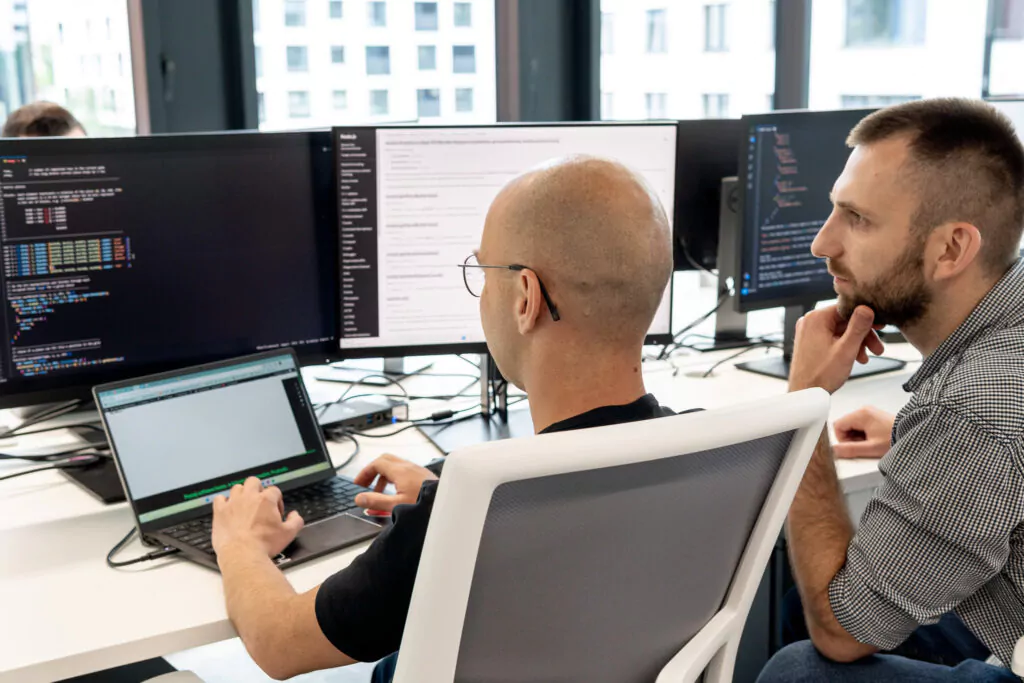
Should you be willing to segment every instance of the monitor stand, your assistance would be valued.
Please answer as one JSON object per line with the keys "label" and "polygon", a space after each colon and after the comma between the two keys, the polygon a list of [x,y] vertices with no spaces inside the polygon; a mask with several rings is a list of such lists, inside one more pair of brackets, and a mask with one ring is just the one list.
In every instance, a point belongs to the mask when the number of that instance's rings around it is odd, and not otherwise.
{"label": "monitor stand", "polygon": [[[52,411],[54,416],[42,420],[37,424],[24,427],[29,436],[33,430],[66,425],[68,429],[83,439],[88,446],[107,447],[105,431],[90,428],[76,427],[76,425],[91,424],[99,426],[101,420],[94,404],[90,402],[77,405],[67,404],[67,410],[62,409],[62,404],[51,404],[15,409],[15,414],[25,421]],[[108,504],[126,501],[121,481],[112,458],[103,458],[99,461],[83,467],[61,469],[59,473],[103,503]]]}
{"label": "monitor stand", "polygon": [[316,373],[317,380],[374,386],[387,386],[393,382],[388,380],[398,381],[423,372],[433,366],[433,363],[416,358],[385,358],[351,359],[332,364]]}
{"label": "monitor stand", "polygon": [[[742,370],[784,380],[788,380],[795,339],[796,324],[801,317],[812,310],[814,306],[786,306],[783,351],[783,355],[765,359],[740,363],[735,366]],[[870,356],[867,364],[854,363],[849,379],[860,378],[903,369],[907,365],[904,361],[883,357]]]}
{"label": "monitor stand", "polygon": [[447,454],[475,444],[502,439],[530,436],[535,433],[529,408],[509,409],[507,401],[507,383],[488,354],[481,355],[481,413],[468,419],[446,424],[420,424],[419,429],[442,453]]}

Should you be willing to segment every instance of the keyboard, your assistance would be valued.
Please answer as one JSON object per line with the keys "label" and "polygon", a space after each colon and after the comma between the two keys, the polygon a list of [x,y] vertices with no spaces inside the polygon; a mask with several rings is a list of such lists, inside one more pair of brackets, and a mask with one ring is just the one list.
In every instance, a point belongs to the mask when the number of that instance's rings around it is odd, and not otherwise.
{"label": "keyboard", "polygon": [[[307,525],[357,508],[354,500],[356,495],[368,490],[340,477],[334,477],[328,480],[284,493],[285,517],[294,509],[300,514]],[[207,553],[213,553],[211,536],[212,528],[212,515],[185,522],[161,531],[178,541]]]}

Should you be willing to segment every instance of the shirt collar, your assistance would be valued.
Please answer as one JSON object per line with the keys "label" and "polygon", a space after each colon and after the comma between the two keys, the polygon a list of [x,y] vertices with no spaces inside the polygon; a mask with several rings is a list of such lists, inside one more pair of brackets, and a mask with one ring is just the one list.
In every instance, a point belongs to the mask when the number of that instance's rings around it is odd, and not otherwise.
{"label": "shirt collar", "polygon": [[905,391],[914,392],[927,380],[931,377],[952,357],[958,354],[972,343],[979,334],[987,330],[997,323],[1006,320],[1007,314],[1020,308],[1022,291],[1024,293],[1024,260],[1018,260],[994,286],[959,327],[929,356],[925,359],[918,370],[904,386]]}
{"label": "shirt collar", "polygon": [[621,405],[605,406],[593,409],[584,413],[553,424],[543,430],[542,434],[572,430],[647,419],[657,416],[660,407],[656,398],[651,394],[647,394],[632,403]]}

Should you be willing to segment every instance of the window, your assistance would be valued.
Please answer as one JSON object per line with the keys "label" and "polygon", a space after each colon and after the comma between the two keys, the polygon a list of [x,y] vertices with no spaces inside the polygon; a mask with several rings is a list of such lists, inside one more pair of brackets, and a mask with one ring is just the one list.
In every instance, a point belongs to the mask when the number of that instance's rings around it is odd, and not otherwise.
{"label": "window", "polygon": [[388,90],[370,90],[370,114],[378,116],[389,114]]}
{"label": "window", "polygon": [[476,73],[475,46],[461,46],[457,45],[453,47],[453,73]]}
{"label": "window", "polygon": [[610,55],[614,53],[614,15],[608,12],[602,12],[601,19],[601,55]]}
{"label": "window", "polygon": [[366,71],[368,75],[383,75],[390,74],[390,51],[388,46],[366,46]]}
{"label": "window", "polygon": [[420,118],[435,117],[440,116],[440,91],[437,89],[419,89],[417,92],[417,113]]}
{"label": "window", "polygon": [[304,46],[289,46],[286,48],[287,58],[287,70],[290,72],[304,72],[308,71],[308,49]]}
{"label": "window", "polygon": [[841,95],[841,106],[844,108],[869,108],[884,107],[921,99],[921,96],[907,95]]}
{"label": "window", "polygon": [[927,0],[847,0],[846,13],[846,46],[906,45],[921,44],[925,39],[925,27]]}
{"label": "window", "polygon": [[265,103],[265,98],[263,93],[259,91],[258,96],[258,122],[262,124],[266,120]]}
{"label": "window", "polygon": [[103,103],[104,107],[107,111],[116,111],[117,105],[116,91],[108,87],[104,87],[104,99]]}
{"label": "window", "polygon": [[261,23],[260,16],[260,0],[252,0],[252,7],[253,25],[254,31],[259,31]]}
{"label": "window", "polygon": [[386,27],[386,1],[372,1],[368,3],[368,16],[369,26],[374,27]]}
{"label": "window", "polygon": [[666,28],[666,9],[647,10],[647,20],[646,53],[664,53],[667,51]]}
{"label": "window", "polygon": [[723,4],[704,5],[705,51],[712,52],[728,51],[726,28],[727,5]]}
{"label": "window", "polygon": [[438,8],[436,2],[415,2],[415,29],[418,31],[438,31]]}
{"label": "window", "polygon": [[454,2],[454,25],[457,27],[471,27],[472,23],[472,5],[468,2]]}
{"label": "window", "polygon": [[112,40],[112,25],[110,17],[105,18],[106,40]]}
{"label": "window", "polygon": [[310,99],[308,91],[288,91],[289,115],[292,118],[305,118],[309,117],[311,113],[310,108]]}
{"label": "window", "polygon": [[436,70],[436,46],[418,46],[418,68],[422,71],[429,71]]}
{"label": "window", "polygon": [[[285,0],[246,0],[253,3],[253,44],[258,48],[259,76],[249,66],[250,87],[264,94],[267,109],[259,127],[264,131],[328,127],[342,120],[376,122],[417,120],[421,89],[438,89],[440,98],[423,103],[427,110],[439,110],[439,115],[423,119],[433,123],[486,124],[496,121],[495,2],[488,0],[366,0],[335,2],[331,0],[304,0],[288,10],[305,18],[303,28],[285,26]],[[46,33],[57,44],[57,20],[64,21],[67,45],[83,44],[84,15],[67,15],[52,19]],[[88,81],[78,76],[78,54],[66,58],[55,49],[54,70],[63,73],[70,67],[72,80],[100,87],[90,76]],[[289,92],[308,92],[309,116],[293,117],[289,109]],[[132,91],[117,87],[118,107],[132,109]],[[347,107],[342,110],[334,107],[336,90],[347,92]],[[306,47],[305,56],[291,55],[293,66],[289,69],[288,47]],[[125,20],[112,13],[114,34],[119,37]],[[4,48],[0,44],[0,101],[3,91]],[[102,32],[103,13],[94,15],[94,33]],[[91,74],[93,49],[86,52],[85,71]],[[639,35],[645,14],[642,8],[635,23]],[[42,54],[33,50],[29,63],[42,62]],[[89,0],[96,3],[124,4],[124,0]],[[125,62],[126,79],[131,79],[131,62]],[[638,35],[632,40],[642,52],[642,37]],[[64,103],[62,92],[50,97]],[[103,68],[111,70],[117,67],[111,60]],[[96,107],[100,104],[101,92],[95,91]],[[642,109],[642,90],[635,109]],[[472,89],[472,94],[455,92]]]}
{"label": "window", "polygon": [[667,117],[667,93],[645,93],[646,113],[646,119],[661,119]]}
{"label": "window", "polygon": [[705,94],[702,96],[703,102],[704,118],[729,118],[729,94]]}
{"label": "window", "polygon": [[614,119],[614,114],[613,108],[614,100],[614,94],[610,92],[601,92],[601,108],[600,115],[602,119]]}
{"label": "window", "polygon": [[1024,45],[1024,1],[1020,0],[990,0],[989,11],[990,30],[986,42],[988,61],[984,75],[988,88],[982,93],[988,96],[1012,96],[1019,97],[1024,95],[1024,71],[1020,67]]}
{"label": "window", "polygon": [[285,14],[285,26],[290,27],[304,27],[306,24],[306,4],[305,0],[285,0],[284,4]]}
{"label": "window", "polygon": [[254,50],[254,57],[255,73],[257,78],[263,77],[262,60],[262,50],[260,46],[256,46]]}
{"label": "window", "polygon": [[1024,0],[993,0],[991,4],[993,31],[993,37],[997,40],[1013,40],[1017,41],[1024,40]]}
{"label": "window", "polygon": [[347,90],[333,90],[332,96],[333,108],[336,110],[346,110],[348,106]]}

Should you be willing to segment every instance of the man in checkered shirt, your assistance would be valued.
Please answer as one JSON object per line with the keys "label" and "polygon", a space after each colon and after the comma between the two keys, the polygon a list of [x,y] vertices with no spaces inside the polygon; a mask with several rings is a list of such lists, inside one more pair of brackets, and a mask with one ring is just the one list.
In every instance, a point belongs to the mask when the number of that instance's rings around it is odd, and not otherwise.
{"label": "man in checkered shirt", "polygon": [[[791,562],[811,640],[783,648],[767,665],[759,681],[960,681],[987,682],[1020,681],[1004,666],[961,657],[948,666],[938,652],[919,660],[891,653],[941,620],[952,620],[1002,662],[1009,664],[1016,641],[1024,635],[1024,263],[1017,262],[1024,218],[1024,151],[1008,119],[979,101],[942,99],[913,102],[877,111],[858,124],[847,141],[854,150],[832,192],[834,210],[812,244],[813,254],[827,258],[840,302],[805,316],[798,325],[789,389],[821,387],[833,393],[847,381],[853,363],[883,349],[873,328],[894,323],[926,359],[906,387],[914,396],[895,420],[890,449],[878,466],[884,480],[855,529],[848,517],[827,434],[822,436],[789,512],[787,531]],[[861,429],[870,440],[886,418],[875,414],[873,420],[861,415]],[[849,425],[837,430],[849,449]]]}

